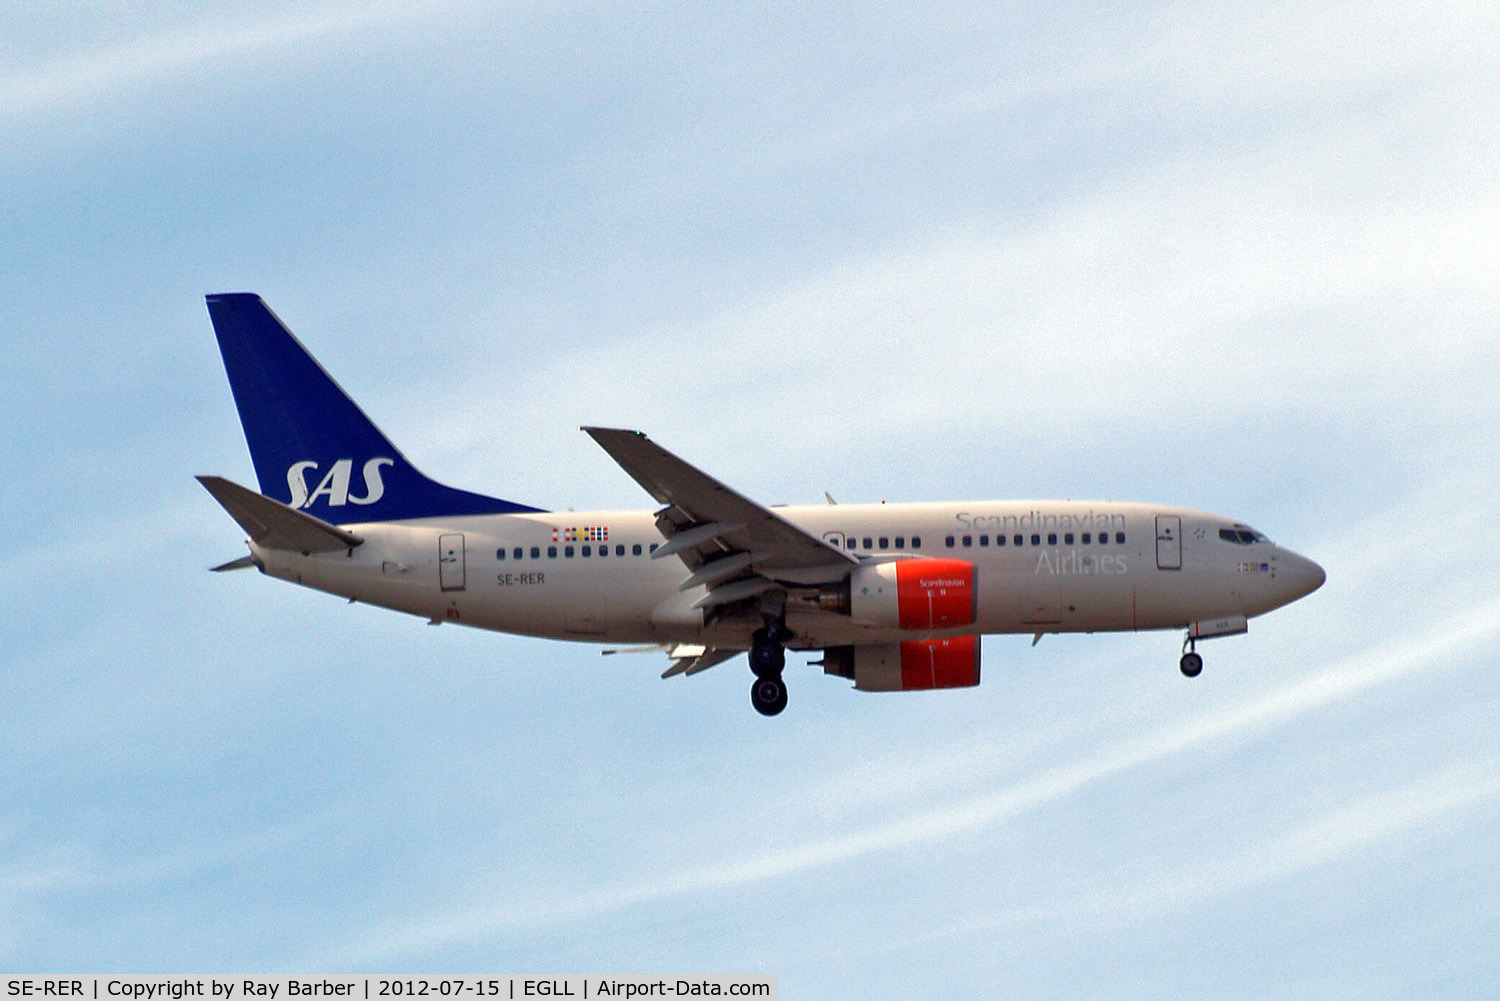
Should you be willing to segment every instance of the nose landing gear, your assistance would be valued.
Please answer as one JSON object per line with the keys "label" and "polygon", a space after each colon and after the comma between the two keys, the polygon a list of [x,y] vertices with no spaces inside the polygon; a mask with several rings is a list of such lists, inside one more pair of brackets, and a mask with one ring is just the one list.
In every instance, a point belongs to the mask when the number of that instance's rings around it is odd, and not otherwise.
{"label": "nose landing gear", "polygon": [[1180,660],[1180,669],[1183,675],[1190,678],[1196,678],[1203,670],[1203,659],[1195,650],[1195,640],[1190,637],[1184,643],[1185,651]]}

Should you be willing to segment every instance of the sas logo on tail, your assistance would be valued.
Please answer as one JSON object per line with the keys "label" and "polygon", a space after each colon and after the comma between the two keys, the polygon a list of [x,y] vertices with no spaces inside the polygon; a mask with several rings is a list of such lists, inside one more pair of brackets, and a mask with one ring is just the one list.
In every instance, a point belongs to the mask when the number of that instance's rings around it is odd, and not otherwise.
{"label": "sas logo on tail", "polygon": [[385,488],[381,475],[381,466],[395,466],[395,459],[378,457],[367,460],[362,467],[363,495],[351,495],[350,488],[354,459],[337,459],[313,489],[309,492],[307,472],[318,472],[318,462],[309,460],[299,461],[288,468],[286,476],[292,507],[300,509],[308,508],[321,498],[325,498],[330,506],[343,506],[347,504],[370,505],[380,500]]}

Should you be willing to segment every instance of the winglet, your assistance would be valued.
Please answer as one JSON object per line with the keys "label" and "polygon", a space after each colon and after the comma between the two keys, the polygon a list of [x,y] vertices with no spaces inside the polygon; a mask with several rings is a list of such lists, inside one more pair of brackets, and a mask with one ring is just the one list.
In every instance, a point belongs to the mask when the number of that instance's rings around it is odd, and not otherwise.
{"label": "winglet", "polygon": [[257,545],[268,548],[304,552],[330,552],[362,545],[363,538],[226,479],[214,476],[197,476],[198,480],[246,532]]}

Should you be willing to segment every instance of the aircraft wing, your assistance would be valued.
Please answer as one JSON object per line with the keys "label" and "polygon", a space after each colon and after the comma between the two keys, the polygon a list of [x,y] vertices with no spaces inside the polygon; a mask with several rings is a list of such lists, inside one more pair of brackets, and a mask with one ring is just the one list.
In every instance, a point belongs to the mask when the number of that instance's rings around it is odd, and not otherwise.
{"label": "aircraft wing", "polygon": [[836,581],[847,575],[858,559],[839,548],[781,518],[775,512],[747,498],[658,445],[638,431],[585,427],[587,433],[664,507],[657,515],[657,525],[666,539],[652,557],[679,556],[693,572],[681,589],[703,586],[709,591],[696,607],[725,604],[754,597],[776,587],[777,581],[810,584]]}

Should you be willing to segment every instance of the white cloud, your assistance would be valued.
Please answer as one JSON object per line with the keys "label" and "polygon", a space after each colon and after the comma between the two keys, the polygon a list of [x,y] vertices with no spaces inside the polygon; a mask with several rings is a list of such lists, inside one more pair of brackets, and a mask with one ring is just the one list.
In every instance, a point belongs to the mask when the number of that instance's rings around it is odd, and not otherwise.
{"label": "white cloud", "polygon": [[[1308,714],[1419,672],[1455,671],[1471,663],[1470,655],[1500,639],[1500,598],[1493,598],[1435,623],[1420,633],[1393,639],[1342,658],[1310,676],[1252,701],[1189,720],[1171,729],[1127,740],[1094,756],[1065,761],[994,791],[916,810],[891,821],[790,842],[785,847],[588,892],[470,906],[388,924],[318,958],[317,962],[345,967],[403,961],[433,951],[689,897],[776,882],[804,872],[859,861],[869,856],[921,848],[928,850],[1027,815],[1131,771],[1209,749],[1220,752]],[[1182,906],[1209,893],[1225,892],[1321,866],[1500,795],[1500,779],[1468,770],[1429,776],[1405,790],[1388,790],[1341,807],[1280,838],[1245,847],[1236,863],[1153,896],[1154,906]],[[950,761],[929,756],[923,766],[936,775],[952,774]],[[1121,915],[1131,911],[1144,895],[1137,890],[1130,901],[1117,901]]]}
{"label": "white cloud", "polygon": [[[899,457],[922,451],[945,477],[1023,461],[1009,439],[1093,435],[1137,487],[1133,464],[1168,462],[1173,486],[1201,469],[1150,435],[1266,430],[1286,457],[1276,471],[1220,465],[1225,490],[1275,491],[1304,527],[1290,542],[1329,565],[1329,585],[1224,653],[1224,686],[1166,691],[1159,676],[1123,678],[1075,651],[1145,648],[1168,675],[1174,637],[1050,640],[1031,655],[1077,704],[1018,704],[998,685],[1043,682],[997,671],[971,700],[867,702],[832,688],[799,698],[840,740],[793,712],[776,733],[655,712],[702,697],[716,674],[635,704],[667,731],[619,717],[574,650],[528,665],[525,694],[451,732],[431,708],[525,642],[444,632],[433,646],[400,651],[366,614],[250,575],[209,579],[201,567],[234,554],[239,532],[204,496],[152,515],[70,507],[70,478],[23,454],[18,502],[57,513],[9,545],[0,590],[42,614],[11,617],[9,733],[43,773],[16,794],[87,828],[52,851],[37,831],[9,844],[0,877],[0,928],[50,914],[65,933],[114,892],[166,912],[209,891],[306,915],[382,913],[372,900],[416,900],[320,942],[316,965],[407,957],[627,916],[691,940],[682,912],[762,929],[768,949],[790,949],[810,921],[777,922],[759,899],[827,881],[873,896],[922,873],[920,858],[961,872],[976,844],[1000,842],[1037,867],[1028,837],[1083,810],[1146,840],[1163,831],[1110,804],[1120,786],[1150,785],[1168,806],[1240,824],[1208,880],[1147,851],[1106,899],[1057,893],[1051,910],[999,909],[1013,927],[1059,914],[1118,923],[1139,907],[1174,915],[1204,900],[1263,911],[1270,887],[1382,856],[1493,815],[1494,782],[1443,747],[1400,767],[1348,719],[1381,701],[1426,700],[1410,726],[1436,729],[1468,708],[1500,626],[1488,579],[1499,307],[1494,11],[1482,5],[1170,9],[1091,25],[1073,8],[1043,8],[1016,38],[972,8],[935,14],[915,30],[804,39],[795,58],[765,59],[782,26],[750,40],[703,32],[686,7],[664,53],[643,21],[622,49],[596,7],[575,36],[499,40],[522,64],[487,90],[488,61],[460,86],[418,71],[473,5],[386,5],[115,18],[76,46],[22,44],[0,75],[0,129],[157,108],[163,144],[145,169],[59,162],[58,194],[12,242],[47,291],[17,287],[16,316],[55,311],[57,327],[95,331],[50,299],[63,282],[106,301],[140,275],[201,292],[201,271],[118,235],[146,221],[184,257],[211,248],[217,273],[284,275],[295,266],[205,218],[232,177],[236,205],[340,270],[285,278],[323,302],[405,297],[404,318],[427,307],[404,281],[431,285],[433,309],[469,314],[521,287],[537,290],[550,362],[519,372],[501,323],[425,373],[409,345],[390,363],[381,316],[355,318],[347,352],[390,381],[360,399],[429,472],[528,502],[645,503],[638,490],[573,425],[631,424],[756,497],[804,501],[860,470],[898,492],[914,481]],[[237,797],[249,772],[266,775],[246,809],[277,809],[302,788],[301,760],[322,747],[343,755],[328,787],[368,789],[367,801],[323,831],[156,846],[148,829],[92,839],[119,815],[172,818],[182,776]],[[1252,758],[1310,729],[1332,757],[1374,753],[1267,820],[1181,778],[1204,759]],[[236,104],[236,126],[280,129],[286,106],[314,110],[331,134],[302,136],[288,163],[262,164],[198,142],[207,119]],[[628,798],[666,804],[689,819],[620,816],[615,847],[530,836]],[[83,747],[109,755],[161,801],[101,787],[82,818],[66,778]],[[775,758],[747,806],[732,769],[652,771],[703,736],[723,753]],[[1036,719],[936,741],[860,722],[977,720],[1004,707]],[[409,71],[375,119],[324,84],[370,80],[387,55]],[[321,211],[352,171],[411,199],[397,226],[380,201]],[[418,750],[367,764],[352,730],[387,709],[375,730]],[[561,795],[568,768],[531,745],[579,733],[570,763],[599,773]],[[288,103],[256,116],[249,83],[225,64],[259,67]],[[784,785],[803,822],[785,836],[756,812]],[[332,874],[343,840],[370,840],[369,870]],[[227,903],[204,935],[231,941],[252,916]],[[343,155],[399,146],[422,154],[395,166]],[[103,240],[88,213],[138,201]],[[601,948],[560,934],[555,954],[587,959]],[[77,400],[80,422],[139,421],[104,410]],[[1256,791],[1275,771],[1252,761],[1236,778]],[[260,861],[281,895],[244,892]],[[67,349],[35,356],[69,385]],[[788,265],[778,253],[805,232],[817,245]],[[974,900],[951,914],[956,928],[990,913]],[[140,574],[134,554],[166,549],[157,573]],[[950,902],[914,892],[901,903],[934,911]],[[17,203],[53,191],[16,177]],[[1069,887],[1109,878],[1082,862]],[[179,144],[200,158],[187,170],[171,163]],[[432,390],[456,373],[473,391]],[[101,860],[79,844],[123,845]],[[1162,707],[1144,727],[1137,698]],[[266,685],[294,670],[307,685]]]}
{"label": "white cloud", "polygon": [[[1289,149],[1247,166],[1179,160],[1082,200],[1026,231],[958,233],[846,262],[775,293],[765,303],[696,326],[616,338],[603,365],[597,346],[561,347],[553,364],[522,376],[517,391],[460,397],[423,446],[522,456],[537,426],[512,414],[550,414],[560,427],[577,421],[637,426],[683,451],[743,435],[745,414],[754,414],[762,437],[826,455],[845,454],[879,439],[945,440],[949,428],[1022,428],[1060,421],[1077,434],[1113,428],[1129,413],[1145,425],[1309,419],[1332,415],[1351,427],[1370,416],[1477,412],[1497,403],[1497,360],[1485,333],[1500,322],[1500,278],[1488,263],[1500,252],[1500,186],[1488,180],[1455,197],[1351,198],[1352,204],[1325,206],[1318,195],[1287,200],[1286,180],[1316,171],[1331,147]],[[475,380],[486,387],[516,383],[514,372]]]}
{"label": "white cloud", "polygon": [[[129,103],[169,83],[180,87],[198,68],[234,64],[239,71],[300,52],[310,58],[308,46],[317,43],[332,51],[348,46],[350,34],[377,28],[389,31],[452,5],[415,4],[397,0],[383,2],[303,4],[286,7],[268,16],[258,9],[184,25],[148,24],[123,41],[96,42],[94,47],[81,52],[66,46],[46,52],[29,65],[12,68],[0,78],[0,121],[24,122],[37,116],[93,105]],[[74,29],[63,23],[62,30],[70,34]]]}

